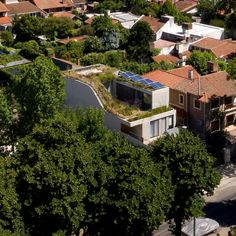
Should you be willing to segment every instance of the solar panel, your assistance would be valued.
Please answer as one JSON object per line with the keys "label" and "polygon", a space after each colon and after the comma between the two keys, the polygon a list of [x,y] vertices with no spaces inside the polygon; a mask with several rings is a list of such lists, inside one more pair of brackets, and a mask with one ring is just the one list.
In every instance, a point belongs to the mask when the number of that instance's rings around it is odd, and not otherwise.
{"label": "solar panel", "polygon": [[129,78],[131,79],[131,80],[135,82],[138,82],[143,79],[139,76],[133,76]]}
{"label": "solar panel", "polygon": [[145,85],[149,85],[154,82],[148,79],[144,79],[140,81],[139,82]]}
{"label": "solar panel", "polygon": [[156,82],[149,85],[151,86],[151,87],[155,89],[159,89],[164,87],[164,85],[160,84],[162,83]]}
{"label": "solar panel", "polygon": [[136,75],[131,72],[127,71],[126,74],[129,76],[134,76]]}

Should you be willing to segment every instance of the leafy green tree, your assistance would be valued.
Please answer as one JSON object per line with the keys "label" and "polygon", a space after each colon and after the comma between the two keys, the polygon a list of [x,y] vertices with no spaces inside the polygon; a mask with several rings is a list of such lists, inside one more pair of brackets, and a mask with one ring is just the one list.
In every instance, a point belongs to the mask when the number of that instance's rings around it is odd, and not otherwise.
{"label": "leafy green tree", "polygon": [[21,207],[16,189],[17,172],[14,167],[17,161],[11,157],[1,157],[0,160],[0,206],[1,204],[0,213],[0,235],[11,236],[15,235],[18,236],[22,235],[27,235],[24,229],[24,224],[22,219],[20,215],[20,211]]}
{"label": "leafy green tree", "polygon": [[3,31],[1,34],[1,38],[3,42],[1,43],[5,46],[10,47],[13,45],[14,41],[13,34],[9,31]]}
{"label": "leafy green tree", "polygon": [[162,5],[160,9],[160,13],[161,15],[165,15],[165,14],[167,15],[176,16],[178,12],[176,8],[173,4],[171,0],[166,0],[164,4]]}
{"label": "leafy green tree", "polygon": [[214,55],[206,51],[202,52],[198,50],[194,50],[191,55],[189,59],[188,58],[188,63],[194,67],[201,75],[207,74],[208,70],[207,65],[208,61],[211,61],[215,60],[215,59]]}
{"label": "leafy green tree", "polygon": [[156,141],[152,148],[152,155],[155,161],[162,165],[162,172],[164,176],[166,173],[171,175],[172,186],[174,189],[174,198],[170,208],[168,209],[167,216],[168,219],[173,219],[175,224],[175,236],[181,236],[181,226],[184,221],[192,216],[197,216],[201,215],[204,202],[203,196],[206,191],[209,194],[213,194],[215,188],[219,183],[220,179],[220,175],[214,168],[214,158],[208,154],[205,147],[200,138],[194,136],[193,134],[186,130],[181,130],[177,136],[169,135]]}
{"label": "leafy green tree", "polygon": [[21,55],[26,58],[31,60],[36,58],[36,57],[40,55],[41,52],[39,44],[38,45],[37,41],[33,40],[30,40],[26,42],[19,42],[16,44],[15,45],[16,48],[20,48],[21,49],[19,53]]}
{"label": "leafy green tree", "polygon": [[227,67],[227,71],[229,75],[229,78],[235,80],[236,80],[236,58],[232,59],[228,64]]}
{"label": "leafy green tree", "polygon": [[76,122],[64,116],[58,114],[53,118],[48,119],[35,126],[33,132],[20,141],[15,156],[19,160],[18,173],[19,171],[17,186],[20,201],[22,205],[21,213],[26,226],[29,229],[30,235],[69,235],[74,234],[78,235],[80,229],[83,228],[83,220],[87,217],[83,200],[87,197],[89,191],[88,186],[93,184],[96,167],[92,164],[92,150],[85,142],[82,136],[78,133]]}
{"label": "leafy green tree", "polygon": [[16,33],[16,40],[19,41],[26,41],[31,40],[37,38],[37,36],[41,35],[43,31],[43,23],[42,25],[43,19],[36,17],[35,17],[28,15],[24,15],[21,17],[16,16],[13,21],[12,31],[15,35]]}
{"label": "leafy green tree", "polygon": [[94,36],[91,36],[85,40],[84,45],[84,53],[98,52],[102,50],[102,46],[103,47],[101,42],[99,38],[96,36],[92,37]]}
{"label": "leafy green tree", "polygon": [[216,2],[215,0],[200,0],[197,7],[198,11],[199,15],[200,14],[202,21],[206,23],[210,22],[211,19],[215,18],[216,12],[215,6]]}
{"label": "leafy green tree", "polygon": [[39,122],[41,119],[51,117],[56,113],[62,104],[65,94],[64,79],[58,67],[55,66],[51,60],[43,56],[39,56],[41,57],[36,58],[34,62],[19,74],[19,79],[16,83],[15,89],[15,93],[18,101],[21,106],[21,110],[19,116],[21,120],[23,128],[23,133],[31,130],[35,123]]}
{"label": "leafy green tree", "polygon": [[60,38],[67,37],[72,29],[74,29],[75,25],[74,21],[71,19],[67,17],[48,17],[48,18],[44,20],[44,32],[46,36],[50,39],[54,39],[58,37]]}
{"label": "leafy green tree", "polygon": [[124,3],[121,2],[123,1],[117,0],[104,0],[106,1],[102,1],[94,7],[94,11],[97,12],[104,13],[108,10],[114,11],[119,10],[124,7]]}
{"label": "leafy green tree", "polygon": [[141,21],[139,21],[132,27],[130,31],[130,35],[128,41],[127,53],[131,56],[130,57],[142,63],[143,62],[149,60],[151,54],[149,46],[149,42],[150,42],[153,35],[153,32],[148,23]]}
{"label": "leafy green tree", "polygon": [[234,39],[236,39],[236,23],[235,25],[236,19],[236,12],[233,13],[226,17],[226,22],[225,20],[226,27],[229,32],[229,35]]}

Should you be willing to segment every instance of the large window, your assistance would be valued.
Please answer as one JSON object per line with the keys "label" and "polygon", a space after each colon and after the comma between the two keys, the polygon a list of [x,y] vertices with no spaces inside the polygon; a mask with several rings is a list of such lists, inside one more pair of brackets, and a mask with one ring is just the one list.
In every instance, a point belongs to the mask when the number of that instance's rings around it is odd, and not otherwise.
{"label": "large window", "polygon": [[199,100],[194,98],[193,102],[194,104],[193,105],[195,109],[199,109],[200,111],[201,107],[201,104]]}
{"label": "large window", "polygon": [[170,129],[174,127],[173,118],[173,116],[169,116],[168,119],[168,128]]}

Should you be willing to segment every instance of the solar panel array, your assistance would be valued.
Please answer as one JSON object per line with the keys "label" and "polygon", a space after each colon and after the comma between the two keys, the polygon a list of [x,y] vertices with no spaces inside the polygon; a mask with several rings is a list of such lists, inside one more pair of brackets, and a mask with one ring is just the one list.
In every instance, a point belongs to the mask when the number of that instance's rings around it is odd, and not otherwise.
{"label": "solar panel array", "polygon": [[131,81],[140,83],[146,86],[152,87],[154,89],[159,89],[165,87],[164,85],[158,82],[153,82],[152,80],[144,78],[140,76],[128,71],[124,72],[119,71],[119,76],[123,77],[124,79],[131,80]]}

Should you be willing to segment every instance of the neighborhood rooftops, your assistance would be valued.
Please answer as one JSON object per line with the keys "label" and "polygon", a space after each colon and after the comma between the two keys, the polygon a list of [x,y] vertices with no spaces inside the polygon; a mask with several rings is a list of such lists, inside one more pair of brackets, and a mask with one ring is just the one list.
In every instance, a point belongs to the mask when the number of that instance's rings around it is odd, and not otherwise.
{"label": "neighborhood rooftops", "polygon": [[41,13],[42,15],[44,14],[41,9],[40,9],[36,6],[30,2],[28,1],[25,1],[21,2],[8,4],[6,5],[9,10],[9,15],[17,15],[33,13]]}
{"label": "neighborhood rooftops", "polygon": [[73,5],[72,1],[70,0],[62,0],[64,1],[58,0],[31,0],[35,5],[41,9],[45,10],[48,9],[58,8],[65,7],[72,7]]}
{"label": "neighborhood rooftops", "polygon": [[163,22],[159,19],[151,17],[146,16],[142,16],[140,19],[140,21],[142,21],[147,22],[150,26],[154,33],[158,32],[164,25],[165,23]]}
{"label": "neighborhood rooftops", "polygon": [[204,76],[200,76],[193,67],[189,66],[184,67],[166,71],[156,70],[152,72],[143,75],[143,77],[148,78],[154,81],[157,81],[173,89],[178,90],[185,93],[190,93],[196,95],[203,96],[202,99],[203,101],[207,102],[210,97],[215,96],[230,96],[236,94],[236,81],[228,79],[228,75],[226,71],[221,71],[209,74]]}
{"label": "neighborhood rooftops", "polygon": [[234,42],[231,40],[220,40],[207,37],[208,38],[205,38],[201,39],[194,43],[192,45],[193,48],[198,48],[210,51],[217,57],[220,58],[229,58],[235,56],[236,56],[236,42]]}
{"label": "neighborhood rooftops", "polygon": [[175,2],[175,6],[179,11],[183,12],[187,12],[191,10],[197,6],[198,2],[197,0],[183,0]]}

